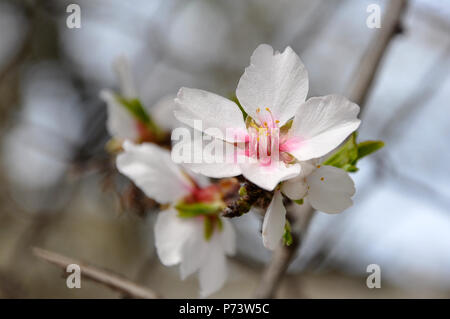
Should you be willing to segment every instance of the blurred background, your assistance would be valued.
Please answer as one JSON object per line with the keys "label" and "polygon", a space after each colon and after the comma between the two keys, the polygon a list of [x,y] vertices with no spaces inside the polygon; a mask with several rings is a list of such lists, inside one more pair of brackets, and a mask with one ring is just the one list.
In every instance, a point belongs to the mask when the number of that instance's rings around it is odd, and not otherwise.
{"label": "blurred background", "polygon": [[[31,255],[30,247],[39,246],[116,271],[169,297],[198,297],[196,276],[180,281],[177,267],[167,268],[161,265],[154,251],[152,227],[155,214],[149,213],[144,217],[124,201],[123,192],[130,182],[109,175],[110,159],[103,147],[109,138],[105,127],[106,107],[99,97],[99,90],[118,86],[110,63],[120,54],[126,55],[131,62],[142,103],[150,106],[184,86],[199,88],[227,96],[232,95],[256,45],[267,42],[280,51],[289,45],[298,53],[309,71],[311,96],[344,92],[361,57],[379,30],[366,27],[367,5],[380,4],[383,16],[388,1],[362,0],[248,0],[219,1],[205,0],[85,0],[75,2],[81,6],[81,29],[69,29],[66,25],[66,6],[73,1],[53,0],[39,1],[0,0],[0,297],[5,298],[116,298],[119,294],[97,284],[82,280],[82,289],[67,289],[59,269]],[[302,247],[283,282],[278,297],[301,298],[407,298],[450,297],[450,35],[450,2],[443,0],[411,0],[404,18],[404,32],[393,39],[387,50],[361,117],[360,140],[381,139],[387,144],[383,150],[359,163],[360,171],[353,175],[357,188],[353,207],[338,215],[316,214]],[[227,285],[212,297],[250,297],[271,254],[261,245],[259,216],[248,214],[234,221],[238,232],[239,255],[230,261],[231,269]],[[368,264],[380,264],[382,275],[382,289],[367,289]]]}

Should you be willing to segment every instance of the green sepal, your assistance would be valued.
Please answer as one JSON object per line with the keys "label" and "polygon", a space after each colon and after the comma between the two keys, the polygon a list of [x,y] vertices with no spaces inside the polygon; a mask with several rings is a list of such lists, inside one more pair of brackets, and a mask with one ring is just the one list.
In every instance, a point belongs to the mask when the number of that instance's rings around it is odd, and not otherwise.
{"label": "green sepal", "polygon": [[204,221],[204,237],[206,241],[210,240],[213,234],[216,227],[220,231],[224,230],[223,229],[223,224],[221,219],[216,215],[211,215],[213,216],[205,216]]}
{"label": "green sepal", "polygon": [[151,132],[157,135],[161,135],[163,133],[161,129],[156,124],[148,113],[147,113],[139,99],[135,98],[131,99],[127,99],[121,96],[117,95],[116,94],[116,98],[119,102],[122,105],[138,120],[142,123],[147,126],[150,131]]}
{"label": "green sepal", "polygon": [[209,241],[211,238],[214,231],[214,221],[207,217],[204,220],[204,237],[206,241]]}
{"label": "green sepal", "polygon": [[302,199],[294,200],[292,201],[299,205],[303,205],[304,201],[303,197]]}
{"label": "green sepal", "polygon": [[383,141],[365,141],[363,142],[362,142],[357,145],[358,153],[358,160],[370,154],[375,152],[385,146]]}
{"label": "green sepal", "polygon": [[357,164],[358,160],[382,148],[385,144],[381,141],[365,141],[358,144],[356,142],[357,134],[355,131],[350,137],[348,141],[344,144],[335,152],[327,159],[323,163],[324,165],[328,165],[343,169],[344,170],[350,172],[354,172],[358,171]]}
{"label": "green sepal", "polygon": [[291,228],[290,224],[288,220],[287,219],[285,225],[284,229],[283,240],[284,245],[289,246],[292,244],[293,240],[293,238],[291,232]]}
{"label": "green sepal", "polygon": [[218,203],[186,203],[180,202],[175,207],[178,212],[178,216],[182,218],[192,218],[197,216],[206,215],[216,214],[220,210],[223,208],[223,205]]}
{"label": "green sepal", "polygon": [[353,133],[350,137],[348,141],[344,144],[333,154],[327,159],[323,163],[324,165],[328,165],[340,168],[346,170],[357,160],[358,156],[358,151],[356,141],[356,133]]}

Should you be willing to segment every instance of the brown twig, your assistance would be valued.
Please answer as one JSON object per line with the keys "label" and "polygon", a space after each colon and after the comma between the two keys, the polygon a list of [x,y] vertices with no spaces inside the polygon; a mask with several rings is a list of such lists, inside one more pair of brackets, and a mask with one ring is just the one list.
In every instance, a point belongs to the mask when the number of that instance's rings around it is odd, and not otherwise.
{"label": "brown twig", "polygon": [[[386,13],[382,22],[382,28],[365,52],[358,65],[350,83],[346,94],[348,98],[361,106],[361,110],[364,104],[372,86],[373,82],[383,56],[391,40],[401,29],[400,25],[402,16],[406,8],[408,0],[392,0],[386,9]],[[293,234],[293,238],[294,242],[289,246],[280,246],[274,253],[270,262],[264,270],[259,284],[254,294],[256,298],[273,298],[281,282],[283,276],[301,244],[302,237],[306,232],[315,211],[309,206],[307,210],[304,214],[305,221],[301,228],[300,234]]]}
{"label": "brown twig", "polygon": [[260,188],[254,184],[246,180],[241,184],[241,188],[239,192],[239,197],[235,200],[228,204],[226,208],[221,212],[222,216],[230,218],[238,217],[246,213],[250,210],[252,206],[262,201],[267,202],[267,198],[270,203],[271,193],[264,190]]}
{"label": "brown twig", "polygon": [[73,264],[80,266],[81,271],[81,275],[85,278],[101,284],[128,296],[139,299],[156,299],[161,297],[151,290],[145,287],[139,285],[118,274],[116,274],[111,271],[94,266],[85,262],[80,261],[43,249],[36,247],[32,249],[34,255],[65,270],[68,265]]}

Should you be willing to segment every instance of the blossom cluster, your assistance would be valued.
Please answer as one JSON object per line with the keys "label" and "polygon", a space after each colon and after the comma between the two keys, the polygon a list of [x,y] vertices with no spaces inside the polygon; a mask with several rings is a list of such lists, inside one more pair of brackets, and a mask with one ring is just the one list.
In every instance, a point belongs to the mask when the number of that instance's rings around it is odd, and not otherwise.
{"label": "blossom cluster", "polygon": [[[182,87],[175,98],[167,97],[149,109],[142,105],[126,60],[120,57],[115,64],[120,80],[120,92],[102,91],[101,96],[108,105],[108,117],[107,126],[112,138],[108,148],[117,152],[116,164],[118,171],[132,180],[146,195],[161,204],[154,230],[156,249],[161,262],[168,266],[180,264],[181,279],[198,272],[201,296],[206,296],[218,290],[225,282],[227,275],[226,256],[235,254],[236,238],[231,221],[222,214],[230,197],[240,197],[238,178],[269,195],[262,227],[263,245],[272,250],[281,245],[289,230],[285,205],[287,201],[301,204],[305,199],[314,209],[327,213],[339,213],[351,206],[356,187],[348,173],[356,170],[357,160],[381,147],[380,143],[372,142],[356,144],[355,130],[359,127],[359,106],[342,96],[331,95],[306,99],[309,87],[307,71],[297,54],[289,46],[282,52],[274,52],[271,46],[263,44],[257,47],[237,86],[235,99],[231,100],[203,90]],[[171,133],[172,137],[171,151],[161,146]]]}

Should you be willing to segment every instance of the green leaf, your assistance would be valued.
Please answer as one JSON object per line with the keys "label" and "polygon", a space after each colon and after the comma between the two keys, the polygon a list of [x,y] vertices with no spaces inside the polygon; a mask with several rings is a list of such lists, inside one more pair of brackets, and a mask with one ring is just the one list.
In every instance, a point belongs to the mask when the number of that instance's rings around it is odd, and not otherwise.
{"label": "green leaf", "polygon": [[303,205],[304,201],[303,197],[302,199],[297,200],[293,200],[296,204],[301,205]]}
{"label": "green leaf", "polygon": [[353,133],[347,142],[341,146],[338,150],[322,163],[325,165],[329,165],[347,170],[351,164],[352,164],[357,160],[358,156],[358,151],[356,143],[356,133]]}
{"label": "green leaf", "polygon": [[186,203],[180,202],[175,207],[178,212],[178,216],[182,218],[190,218],[202,215],[206,215],[215,214],[221,209],[222,209],[222,205],[218,203]]}
{"label": "green leaf", "polygon": [[286,220],[283,237],[283,241],[286,246],[290,246],[292,244],[293,240],[293,238],[291,232],[291,227],[289,221]]}
{"label": "green leaf", "polygon": [[358,160],[370,154],[375,152],[385,146],[383,141],[365,141],[363,142],[362,142],[357,145],[358,153]]}
{"label": "green leaf", "polygon": [[133,98],[135,99],[126,99],[118,95],[117,94],[116,98],[119,102],[122,105],[138,120],[148,127],[151,132],[157,135],[161,135],[163,132],[156,124],[144,108],[139,99]]}

